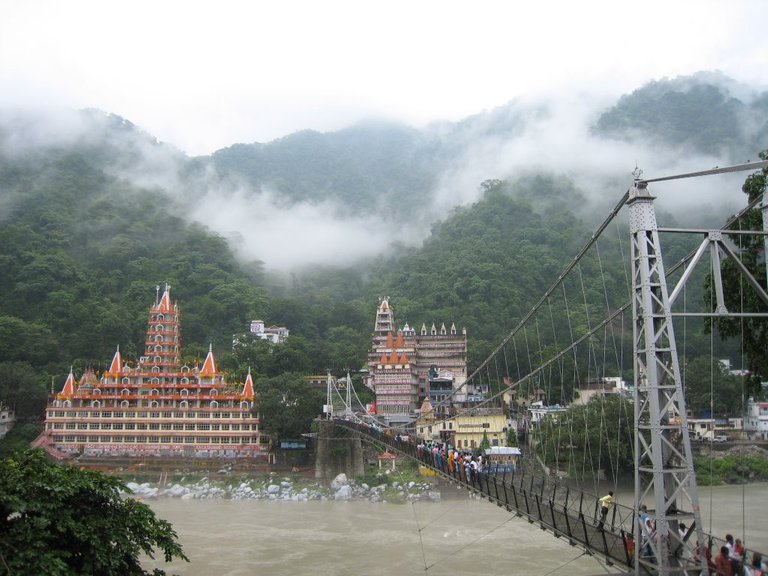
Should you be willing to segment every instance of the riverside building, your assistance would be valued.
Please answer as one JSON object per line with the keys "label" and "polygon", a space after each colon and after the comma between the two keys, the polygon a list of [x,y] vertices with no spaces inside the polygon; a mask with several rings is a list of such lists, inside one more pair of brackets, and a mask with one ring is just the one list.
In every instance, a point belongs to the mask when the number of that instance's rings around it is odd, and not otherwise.
{"label": "riverside building", "polygon": [[415,420],[418,409],[425,399],[430,399],[438,415],[445,416],[450,412],[450,407],[465,405],[469,399],[479,397],[477,390],[467,390],[465,384],[467,376],[467,339],[466,328],[458,332],[453,322],[448,329],[443,322],[438,329],[434,323],[428,329],[425,323],[418,332],[407,323],[397,330],[395,326],[394,312],[388,298],[381,298],[377,309],[372,346],[368,360],[369,375],[368,384],[376,394],[376,413],[393,425],[409,423]]}
{"label": "riverside building", "polygon": [[92,370],[86,370],[78,381],[71,370],[60,392],[52,396],[46,409],[45,430],[34,444],[59,457],[78,454],[91,457],[120,457],[157,456],[193,458],[266,458],[268,438],[260,438],[258,417],[252,412],[255,398],[253,381],[249,371],[244,383],[230,385],[217,369],[212,348],[201,367],[182,365],[180,361],[181,340],[179,307],[170,300],[170,287],[166,285],[164,292],[150,308],[143,356],[134,364],[123,362],[118,346],[108,370],[99,376]]}

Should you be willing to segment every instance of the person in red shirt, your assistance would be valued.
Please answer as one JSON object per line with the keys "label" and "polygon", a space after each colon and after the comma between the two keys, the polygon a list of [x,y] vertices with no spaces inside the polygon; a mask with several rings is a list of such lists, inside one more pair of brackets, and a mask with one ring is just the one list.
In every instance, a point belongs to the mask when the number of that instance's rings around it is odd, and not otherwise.
{"label": "person in red shirt", "polygon": [[729,557],[729,551],[726,546],[722,546],[720,550],[720,554],[715,558],[715,566],[718,575],[723,576],[733,576],[733,573],[731,560]]}

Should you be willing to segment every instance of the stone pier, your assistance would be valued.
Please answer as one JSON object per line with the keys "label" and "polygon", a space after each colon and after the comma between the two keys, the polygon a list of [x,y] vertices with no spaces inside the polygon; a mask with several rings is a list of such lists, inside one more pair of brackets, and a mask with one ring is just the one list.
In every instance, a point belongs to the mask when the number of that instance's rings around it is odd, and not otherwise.
{"label": "stone pier", "polygon": [[328,420],[320,420],[315,451],[315,478],[321,481],[329,482],[339,474],[344,473],[351,478],[363,474],[364,470],[362,443],[360,437],[349,433],[348,429],[334,427],[333,422]]}

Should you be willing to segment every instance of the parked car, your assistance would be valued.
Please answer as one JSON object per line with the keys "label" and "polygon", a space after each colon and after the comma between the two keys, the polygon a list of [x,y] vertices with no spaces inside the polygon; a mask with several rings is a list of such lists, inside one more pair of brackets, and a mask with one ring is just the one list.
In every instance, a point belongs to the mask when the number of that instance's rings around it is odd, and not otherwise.
{"label": "parked car", "polygon": [[723,443],[727,442],[729,438],[728,437],[727,435],[717,435],[713,438],[713,442],[719,443]]}

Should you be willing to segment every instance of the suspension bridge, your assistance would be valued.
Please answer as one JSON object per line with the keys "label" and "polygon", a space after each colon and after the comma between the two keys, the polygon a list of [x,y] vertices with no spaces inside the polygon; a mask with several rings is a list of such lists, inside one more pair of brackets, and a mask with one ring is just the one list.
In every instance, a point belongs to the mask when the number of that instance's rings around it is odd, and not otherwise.
{"label": "suspension bridge", "polygon": [[[647,180],[636,170],[632,185],[550,287],[493,352],[452,393],[470,385],[492,391],[480,404],[462,409],[469,411],[505,404],[525,440],[526,456],[513,474],[474,473],[446,457],[445,446],[434,448],[400,431],[361,419],[352,408],[352,384],[347,380],[344,397],[329,385],[326,430],[321,436],[362,439],[416,461],[447,480],[460,485],[601,559],[619,572],[667,575],[713,573],[715,556],[725,541],[707,531],[702,521],[685,390],[701,383],[686,380],[686,342],[689,332],[708,334],[711,344],[710,362],[715,363],[715,334],[719,328],[742,337],[741,355],[750,331],[765,331],[768,303],[768,277],[756,277],[753,271],[768,252],[768,204],[759,193],[720,229],[659,228],[651,189],[671,180],[710,177],[732,172],[767,170],[768,160]],[[633,473],[634,501],[632,506],[613,505],[603,522],[599,522],[598,496],[627,469]],[[573,410],[579,391],[623,373],[632,373],[632,384],[619,393],[628,400],[612,402],[602,390],[578,412]],[[526,417],[526,400],[542,396],[559,400],[557,411],[533,425]],[[666,269],[660,237],[670,235],[667,250],[681,257]],[[745,538],[744,564],[767,550],[758,550]],[[621,267],[625,283],[618,274],[605,274],[606,267]],[[334,394],[342,400],[343,410],[334,409]],[[755,214],[762,218],[762,229],[754,225]],[[676,329],[684,335],[679,346]],[[709,255],[709,267],[701,264]]]}

